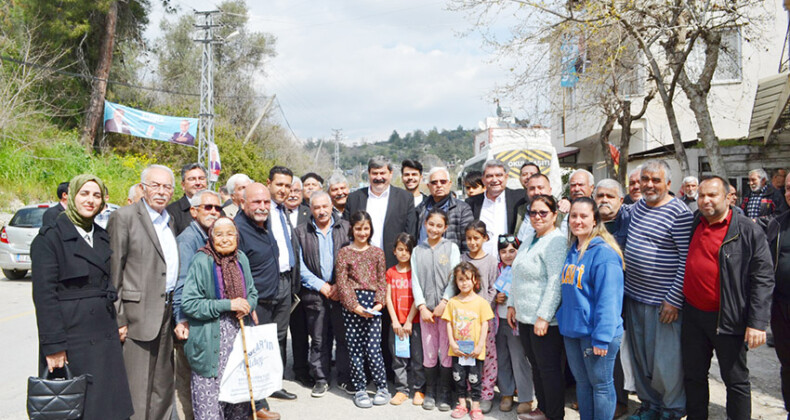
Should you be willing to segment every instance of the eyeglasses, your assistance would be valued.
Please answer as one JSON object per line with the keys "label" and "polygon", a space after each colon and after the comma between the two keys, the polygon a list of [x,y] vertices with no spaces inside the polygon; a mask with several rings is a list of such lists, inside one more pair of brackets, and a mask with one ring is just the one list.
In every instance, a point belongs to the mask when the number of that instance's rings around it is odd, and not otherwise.
{"label": "eyeglasses", "polygon": [[203,204],[201,205],[195,206],[204,209],[202,210],[209,211],[213,210],[219,212],[223,211],[222,210],[222,206],[221,205],[207,204]]}
{"label": "eyeglasses", "polygon": [[533,211],[531,210],[528,212],[530,217],[535,217],[546,218],[551,212],[546,210],[538,211]]}
{"label": "eyeglasses", "polygon": [[154,182],[152,183],[140,183],[143,185],[154,190],[157,190],[172,191],[174,187],[173,186],[172,184],[161,184]]}
{"label": "eyeglasses", "polygon": [[450,181],[446,179],[440,179],[436,180],[432,180],[428,183],[431,185],[445,185],[449,183]]}

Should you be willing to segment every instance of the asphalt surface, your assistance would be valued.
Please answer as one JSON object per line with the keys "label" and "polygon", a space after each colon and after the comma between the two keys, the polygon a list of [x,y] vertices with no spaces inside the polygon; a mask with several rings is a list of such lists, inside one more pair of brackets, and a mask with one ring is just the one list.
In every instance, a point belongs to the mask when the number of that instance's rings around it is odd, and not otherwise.
{"label": "asphalt surface", "polygon": [[[27,419],[25,404],[27,378],[37,373],[37,333],[34,310],[31,297],[31,280],[29,274],[24,280],[12,281],[0,277],[0,336],[3,344],[0,348],[1,371],[0,390],[0,420],[11,419]],[[449,412],[429,411],[413,405],[408,401],[400,406],[385,405],[368,409],[359,409],[354,406],[350,396],[335,386],[322,398],[311,398],[309,389],[292,380],[288,375],[291,369],[289,365],[286,369],[285,389],[298,395],[295,401],[269,400],[272,410],[280,413],[283,419],[316,418],[327,420],[370,419],[449,419]],[[749,365],[752,377],[753,419],[786,419],[781,396],[779,373],[779,364],[773,349],[765,345],[749,353]],[[711,369],[710,391],[711,396],[710,419],[726,419],[724,407],[726,399],[725,390],[718,371],[718,366],[714,358]],[[491,419],[516,420],[516,412],[503,413],[498,410],[498,399],[495,399],[494,409],[486,417]],[[566,406],[566,419],[573,420],[580,418],[577,412]],[[630,407],[632,412],[638,405],[638,400],[632,394]]]}

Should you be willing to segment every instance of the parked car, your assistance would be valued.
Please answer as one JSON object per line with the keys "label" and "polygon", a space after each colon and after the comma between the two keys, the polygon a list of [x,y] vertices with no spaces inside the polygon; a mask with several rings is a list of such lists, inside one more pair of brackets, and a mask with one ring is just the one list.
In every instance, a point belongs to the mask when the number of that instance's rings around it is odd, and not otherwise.
{"label": "parked car", "polygon": [[3,273],[8,279],[15,280],[24,278],[31,267],[30,252],[30,246],[42,225],[43,214],[48,208],[57,203],[45,203],[22,207],[16,212],[8,224],[0,229],[0,267]]}

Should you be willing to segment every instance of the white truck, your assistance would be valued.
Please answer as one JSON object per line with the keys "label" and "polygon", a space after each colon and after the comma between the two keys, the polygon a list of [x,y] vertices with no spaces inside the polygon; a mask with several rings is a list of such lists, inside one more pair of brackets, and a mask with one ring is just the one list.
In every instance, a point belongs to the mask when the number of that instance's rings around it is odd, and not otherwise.
{"label": "white truck", "polygon": [[538,126],[532,127],[521,127],[516,125],[507,118],[489,117],[485,122],[480,124],[482,131],[475,136],[474,152],[475,156],[466,161],[459,176],[459,186],[463,185],[462,180],[466,173],[473,170],[482,171],[485,162],[492,159],[496,159],[505,163],[509,169],[507,187],[515,189],[522,188],[519,181],[520,169],[525,162],[535,162],[539,167],[541,172],[549,178],[553,194],[558,197],[563,190],[560,166],[556,151],[551,142],[550,129]]}

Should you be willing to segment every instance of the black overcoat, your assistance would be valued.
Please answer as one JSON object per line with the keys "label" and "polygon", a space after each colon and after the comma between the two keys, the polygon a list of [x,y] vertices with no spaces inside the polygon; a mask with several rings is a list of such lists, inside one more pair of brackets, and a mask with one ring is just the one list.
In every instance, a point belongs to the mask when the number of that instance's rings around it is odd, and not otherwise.
{"label": "black overcoat", "polygon": [[117,295],[110,281],[110,255],[109,236],[105,230],[94,224],[93,248],[80,235],[65,213],[60,213],[53,225],[43,227],[31,245],[33,295],[39,335],[39,373],[42,378],[47,368],[45,356],[65,350],[70,369],[74,376],[87,373],[93,376],[87,390],[83,420],[100,419],[128,419],[134,412],[132,404],[113,303]]}

